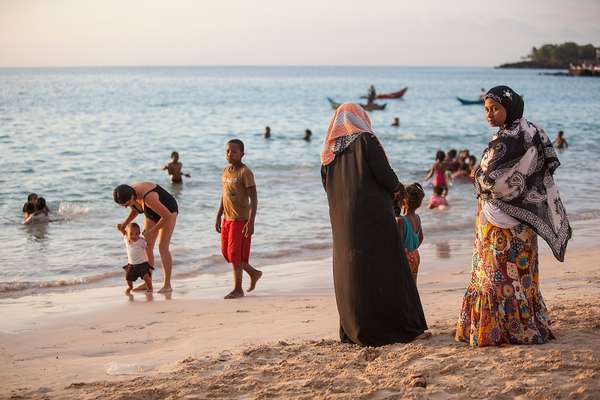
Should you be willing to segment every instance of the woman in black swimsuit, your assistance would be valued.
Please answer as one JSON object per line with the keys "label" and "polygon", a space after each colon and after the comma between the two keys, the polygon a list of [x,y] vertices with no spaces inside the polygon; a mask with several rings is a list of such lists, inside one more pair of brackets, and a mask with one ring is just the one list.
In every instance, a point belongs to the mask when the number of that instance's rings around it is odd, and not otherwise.
{"label": "woman in black swimsuit", "polygon": [[[164,283],[158,293],[164,293],[172,291],[170,280],[172,267],[172,259],[169,247],[171,238],[175,227],[178,213],[178,207],[176,199],[162,187],[152,182],[142,182],[129,185],[119,185],[113,191],[113,200],[124,207],[130,207],[131,211],[123,223],[117,225],[117,229],[124,233],[126,227],[140,214],[144,213],[144,236],[147,242],[147,253],[150,266],[154,266],[154,245],[159,234],[159,253],[161,257]],[[145,289],[144,284],[136,289]]]}

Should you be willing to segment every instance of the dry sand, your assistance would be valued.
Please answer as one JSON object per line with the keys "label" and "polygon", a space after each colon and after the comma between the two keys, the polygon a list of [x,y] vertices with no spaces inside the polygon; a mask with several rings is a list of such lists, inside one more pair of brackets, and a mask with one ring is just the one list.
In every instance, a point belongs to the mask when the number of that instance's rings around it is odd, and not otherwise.
{"label": "dry sand", "polygon": [[[554,322],[553,328],[558,340],[542,345],[473,349],[452,339],[454,325],[468,276],[465,271],[468,260],[452,260],[453,267],[431,271],[419,277],[419,288],[432,335],[429,339],[377,348],[364,348],[339,343],[336,339],[338,322],[335,302],[330,285],[330,266],[325,262],[299,265],[320,289],[316,293],[302,288],[311,283],[298,275],[299,287],[290,286],[287,296],[269,285],[267,272],[262,295],[260,286],[255,296],[231,301],[212,299],[175,299],[171,301],[133,302],[53,320],[36,328],[0,334],[0,398],[133,399],[259,399],[276,398],[453,399],[476,398],[511,399],[600,399],[600,250],[579,249],[569,252],[566,263],[561,264],[544,254],[541,261],[542,291]],[[425,258],[422,270],[429,269]]]}

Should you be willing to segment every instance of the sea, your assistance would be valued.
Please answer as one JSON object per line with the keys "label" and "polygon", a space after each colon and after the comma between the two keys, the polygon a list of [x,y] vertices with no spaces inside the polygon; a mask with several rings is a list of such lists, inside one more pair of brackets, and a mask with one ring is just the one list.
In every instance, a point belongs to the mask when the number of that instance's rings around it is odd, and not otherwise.
{"label": "sea", "polygon": [[[467,149],[478,158],[494,131],[486,123],[481,105],[462,106],[455,96],[475,100],[482,89],[505,83],[524,96],[526,117],[544,129],[552,139],[562,129],[570,147],[558,154],[562,165],[554,175],[574,229],[573,245],[598,245],[600,241],[600,174],[596,167],[600,152],[600,79],[550,76],[539,70],[509,70],[488,68],[420,67],[141,67],[0,69],[0,297],[17,297],[55,288],[78,288],[122,284],[126,253],[116,224],[124,220],[128,211],[112,201],[112,190],[117,184],[149,181],[158,183],[176,197],[180,211],[171,246],[174,262],[174,288],[178,279],[230,272],[220,253],[220,238],[214,227],[221,191],[220,176],[225,164],[225,143],[235,137],[245,142],[245,163],[254,171],[258,193],[258,207],[251,261],[256,266],[277,265],[292,261],[331,257],[331,234],[326,196],[321,183],[319,153],[333,111],[326,98],[358,102],[372,83],[379,92],[392,92],[409,87],[403,99],[380,101],[388,104],[384,111],[371,111],[372,125],[402,183],[422,182],[437,150]],[[467,270],[473,232],[475,199],[472,183],[455,181],[448,196],[449,208],[443,211],[419,209],[425,234],[423,271],[432,271],[450,257],[462,255]],[[23,225],[21,209],[30,191],[44,197],[50,206],[52,223]],[[184,171],[192,175],[181,185],[172,185],[163,169],[173,151],[179,151]],[[312,141],[303,141],[304,129],[312,129]],[[264,126],[271,126],[271,140],[263,139]],[[389,126],[395,116],[401,118],[399,128]]]}

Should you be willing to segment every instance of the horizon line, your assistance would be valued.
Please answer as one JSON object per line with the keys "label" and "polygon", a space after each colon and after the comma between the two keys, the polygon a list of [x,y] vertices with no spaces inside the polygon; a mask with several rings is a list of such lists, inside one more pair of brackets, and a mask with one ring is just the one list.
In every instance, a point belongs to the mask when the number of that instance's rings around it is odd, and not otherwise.
{"label": "horizon line", "polygon": [[137,65],[131,64],[122,64],[100,65],[87,64],[83,65],[51,65],[29,66],[18,65],[14,66],[0,66],[0,69],[45,69],[58,68],[70,69],[87,68],[218,68],[216,67],[225,68],[248,67],[280,68],[301,67],[336,67],[359,68],[369,67],[380,68],[435,68],[439,67],[448,68],[495,68],[498,66],[486,65],[412,65],[390,64],[141,64]]}

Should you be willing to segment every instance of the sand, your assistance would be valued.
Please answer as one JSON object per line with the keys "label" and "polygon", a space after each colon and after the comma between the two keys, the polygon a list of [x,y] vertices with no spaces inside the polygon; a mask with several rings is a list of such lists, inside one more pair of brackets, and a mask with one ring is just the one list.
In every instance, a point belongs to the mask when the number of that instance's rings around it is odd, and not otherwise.
{"label": "sand", "polygon": [[[366,348],[338,343],[336,338],[338,323],[334,296],[331,287],[330,260],[300,263],[265,269],[265,279],[254,294],[243,299],[227,301],[215,298],[227,289],[216,284],[208,292],[213,298],[174,297],[170,300],[155,296],[152,302],[137,293],[133,302],[120,301],[103,308],[95,308],[48,319],[35,324],[15,317],[22,325],[0,335],[0,398],[131,399],[262,399],[273,398],[454,399],[475,398],[508,399],[600,399],[600,250],[583,248],[570,251],[563,265],[544,253],[541,262],[542,292],[554,322],[553,327],[557,340],[541,345],[473,349],[453,340],[453,330],[468,277],[466,270],[468,259],[452,259],[442,268],[429,268],[425,258],[418,284],[432,336],[428,339],[376,348]],[[103,288],[103,295],[118,296],[123,288]],[[77,294],[55,294],[59,296],[98,296],[92,292],[83,291]],[[295,277],[282,287],[281,282],[286,272]],[[194,284],[179,282],[183,292],[193,289]]]}

